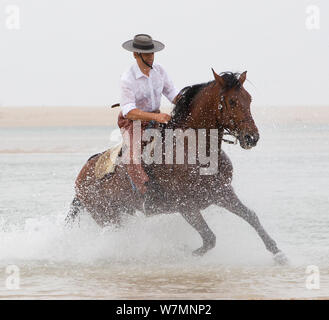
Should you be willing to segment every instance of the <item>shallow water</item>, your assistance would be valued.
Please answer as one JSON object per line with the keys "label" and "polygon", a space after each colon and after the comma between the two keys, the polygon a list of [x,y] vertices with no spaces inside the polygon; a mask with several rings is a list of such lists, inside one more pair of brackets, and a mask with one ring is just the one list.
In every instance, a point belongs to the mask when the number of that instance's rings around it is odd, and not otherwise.
{"label": "shallow water", "polygon": [[[179,214],[167,215],[145,218],[142,213],[128,218],[123,229],[99,228],[86,212],[82,214],[80,224],[71,229],[65,228],[64,220],[74,193],[74,180],[84,163],[92,154],[105,150],[109,144],[114,143],[110,139],[112,128],[104,127],[46,128],[0,128],[0,298],[7,298],[136,299],[192,299],[313,298],[329,296],[329,206],[328,193],[329,171],[329,125],[265,125],[259,125],[261,138],[256,148],[246,151],[237,146],[224,145],[224,149],[230,157],[234,166],[233,186],[243,202],[256,212],[265,228],[290,259],[289,266],[277,266],[254,230],[244,221],[221,208],[213,206],[204,211],[205,218],[217,237],[217,246],[202,258],[193,257],[190,253],[201,245],[201,238],[183,219]],[[306,268],[311,265],[318,266],[320,274],[319,289],[308,289]],[[9,289],[5,282],[10,275],[6,273],[8,265],[16,265],[19,271],[20,289]]]}

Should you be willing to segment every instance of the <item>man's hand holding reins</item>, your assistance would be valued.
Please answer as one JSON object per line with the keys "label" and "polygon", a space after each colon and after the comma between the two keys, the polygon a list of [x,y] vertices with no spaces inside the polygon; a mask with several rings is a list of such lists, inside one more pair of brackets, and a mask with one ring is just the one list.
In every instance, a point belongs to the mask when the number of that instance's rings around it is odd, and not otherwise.
{"label": "man's hand holding reins", "polygon": [[160,123],[168,123],[170,121],[171,117],[169,114],[163,113],[156,113],[158,114],[154,114],[156,115],[156,119],[153,119],[156,121]]}

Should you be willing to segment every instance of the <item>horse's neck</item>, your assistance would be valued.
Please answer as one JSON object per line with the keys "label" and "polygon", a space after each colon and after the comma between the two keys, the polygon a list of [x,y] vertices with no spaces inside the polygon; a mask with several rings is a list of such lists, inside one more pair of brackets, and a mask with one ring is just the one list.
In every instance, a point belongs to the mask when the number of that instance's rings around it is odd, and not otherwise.
{"label": "horse's neck", "polygon": [[[184,130],[191,129],[196,130],[196,136],[199,137],[199,129],[207,129],[207,136],[210,132],[209,129],[217,130],[218,138],[218,152],[220,155],[224,130],[221,124],[220,113],[218,108],[220,101],[219,96],[216,96],[216,88],[212,86],[203,89],[199,94],[199,99],[195,99],[191,108],[191,113],[186,122],[181,123],[174,127],[174,129],[180,129]],[[206,146],[207,154],[210,147],[210,141],[209,137],[206,141]]]}
{"label": "horse's neck", "polygon": [[194,99],[193,104],[191,108],[191,115],[185,124],[187,128],[202,129],[218,129],[219,127],[218,118],[219,120],[219,111],[218,107],[219,103],[219,99],[216,95],[214,86],[210,86],[204,88],[198,95],[198,99]]}
{"label": "horse's neck", "polygon": [[[221,122],[219,106],[220,102],[220,98],[216,91],[219,91],[216,86],[211,85],[203,89],[203,91],[199,93],[201,97],[194,100],[194,104],[191,111],[191,116],[187,123],[187,126],[197,129],[208,129],[217,130],[218,136],[218,154],[220,154],[221,150],[223,136],[224,134],[224,130]],[[207,139],[207,145],[206,147],[207,153],[210,149],[210,139]]]}

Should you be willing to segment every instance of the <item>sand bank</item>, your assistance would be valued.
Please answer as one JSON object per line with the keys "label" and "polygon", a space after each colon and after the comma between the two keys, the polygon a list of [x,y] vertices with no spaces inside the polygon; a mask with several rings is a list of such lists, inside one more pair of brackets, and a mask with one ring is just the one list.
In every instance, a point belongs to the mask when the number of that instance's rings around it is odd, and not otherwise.
{"label": "sand bank", "polygon": [[[0,127],[39,127],[56,126],[115,126],[120,108],[116,108],[112,109],[108,107],[0,107]],[[283,123],[297,122],[302,123],[310,123],[329,124],[329,106],[327,107],[252,107],[252,113],[256,122]],[[170,112],[171,108],[162,108],[162,112]]]}

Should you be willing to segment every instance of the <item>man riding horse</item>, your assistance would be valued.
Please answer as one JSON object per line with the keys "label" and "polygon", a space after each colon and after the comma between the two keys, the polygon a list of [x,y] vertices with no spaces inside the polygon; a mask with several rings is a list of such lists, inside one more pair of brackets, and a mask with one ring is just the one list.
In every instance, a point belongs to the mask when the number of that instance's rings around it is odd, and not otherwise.
{"label": "man riding horse", "polygon": [[[67,222],[73,222],[82,210],[86,210],[100,226],[112,225],[121,225],[126,214],[133,215],[137,211],[145,210],[146,215],[178,213],[198,232],[202,240],[202,246],[193,251],[193,255],[203,255],[216,246],[216,236],[202,215],[203,211],[211,205],[221,207],[245,220],[257,233],[267,249],[278,263],[285,263],[287,259],[276,243],[265,230],[255,212],[244,205],[235,192],[232,185],[233,171],[232,163],[221,147],[223,136],[227,133],[236,138],[242,148],[247,150],[256,146],[259,139],[259,132],[250,111],[252,97],[244,87],[247,71],[241,73],[223,72],[219,74],[212,70],[214,79],[206,83],[193,85],[185,88],[178,94],[164,69],[154,62],[154,52],[162,50],[165,46],[147,35],[137,35],[134,39],[124,43],[122,47],[134,53],[136,63],[121,77],[121,113],[118,120],[119,126],[122,130],[124,141],[122,161],[116,165],[115,170],[103,175],[97,175],[98,163],[106,153],[102,152],[90,157],[79,173],[75,185],[76,193],[67,218]],[[166,160],[171,153],[169,146],[176,150],[176,160],[154,162],[146,165],[147,175],[140,161],[136,161],[135,156],[141,157],[141,153],[131,152],[132,141],[135,146],[141,139],[141,132],[148,129],[151,121],[161,124],[157,130],[148,130],[144,133],[159,133],[160,139],[154,138],[154,153],[160,155],[160,160]],[[159,112],[161,94],[165,95],[175,106],[170,116]],[[213,154],[217,170],[209,172]],[[139,132],[137,140],[135,134],[136,120],[140,120]],[[168,143],[167,137],[175,135],[174,144]],[[191,144],[183,136],[187,133],[191,134]],[[192,154],[197,154],[193,161],[188,161]],[[201,173],[201,169],[206,169],[207,173]],[[124,161],[125,154],[129,161]],[[187,148],[182,148],[186,142]]]}
{"label": "man riding horse", "polygon": [[[123,48],[132,52],[136,62],[121,76],[121,100],[120,98],[121,111],[118,118],[118,123],[124,138],[124,146],[129,146],[131,152],[128,153],[129,158],[126,165],[126,169],[131,179],[132,186],[145,199],[144,207],[148,206],[152,200],[149,192],[151,182],[142,165],[138,160],[134,162],[132,149],[133,143],[133,127],[134,121],[141,120],[141,133],[154,122],[161,123],[166,123],[172,118],[169,114],[159,112],[162,93],[170,102],[174,103],[177,98],[178,93],[167,73],[161,65],[154,63],[154,53],[164,49],[165,45],[160,42],[152,39],[152,37],[146,34],[138,34],[133,39],[123,43]],[[128,135],[123,134],[127,131]]]}

